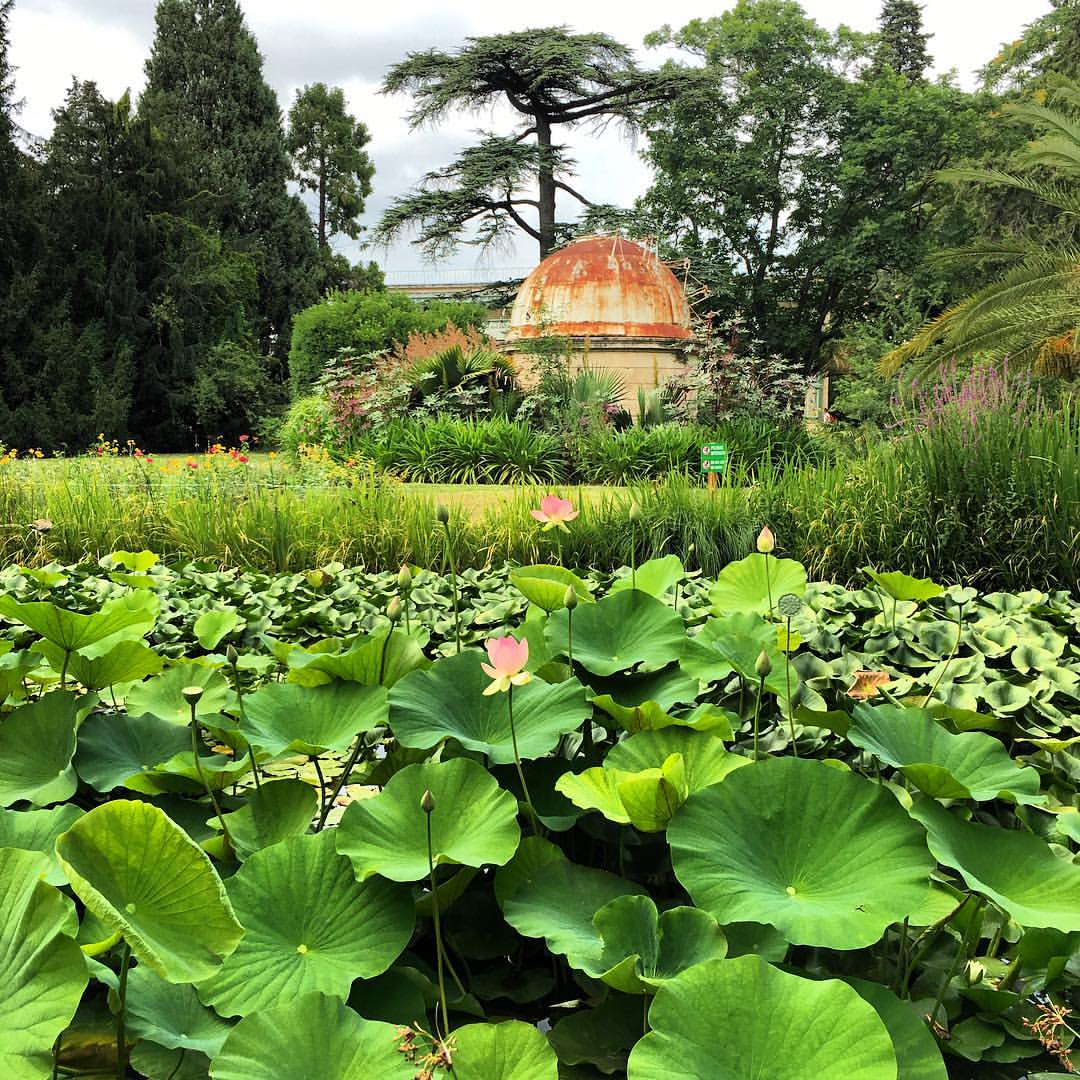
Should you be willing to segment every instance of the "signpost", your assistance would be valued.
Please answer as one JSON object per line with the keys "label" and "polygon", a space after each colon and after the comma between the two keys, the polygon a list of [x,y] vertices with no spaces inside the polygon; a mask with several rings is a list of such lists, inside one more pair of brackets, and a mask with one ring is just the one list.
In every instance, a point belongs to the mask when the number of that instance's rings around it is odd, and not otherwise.
{"label": "signpost", "polygon": [[714,444],[704,444],[701,449],[701,470],[706,476],[709,489],[717,488],[717,474],[725,470],[727,462],[727,447],[725,443],[716,443]]}

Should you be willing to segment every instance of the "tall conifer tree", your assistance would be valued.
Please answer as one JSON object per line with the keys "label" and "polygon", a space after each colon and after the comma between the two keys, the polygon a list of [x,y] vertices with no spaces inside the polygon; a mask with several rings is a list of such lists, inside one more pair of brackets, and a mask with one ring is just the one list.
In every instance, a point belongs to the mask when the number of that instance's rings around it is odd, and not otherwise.
{"label": "tall conifer tree", "polygon": [[879,20],[880,35],[874,68],[877,72],[889,67],[912,82],[922,81],[933,60],[926,49],[930,35],[923,30],[922,8],[912,0],[884,0]]}

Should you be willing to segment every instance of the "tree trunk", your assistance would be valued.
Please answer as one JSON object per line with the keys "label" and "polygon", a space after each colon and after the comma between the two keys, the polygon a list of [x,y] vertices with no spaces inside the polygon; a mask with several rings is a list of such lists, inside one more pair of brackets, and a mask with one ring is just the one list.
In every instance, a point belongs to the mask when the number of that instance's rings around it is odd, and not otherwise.
{"label": "tree trunk", "polygon": [[324,249],[328,247],[327,228],[327,188],[326,177],[327,165],[325,159],[321,159],[319,174],[319,203],[318,238],[320,247]]}
{"label": "tree trunk", "polygon": [[535,122],[538,146],[542,149],[541,162],[538,172],[539,228],[539,246],[541,260],[551,252],[555,243],[555,208],[556,188],[550,155],[551,139],[551,125],[548,119],[538,116]]}

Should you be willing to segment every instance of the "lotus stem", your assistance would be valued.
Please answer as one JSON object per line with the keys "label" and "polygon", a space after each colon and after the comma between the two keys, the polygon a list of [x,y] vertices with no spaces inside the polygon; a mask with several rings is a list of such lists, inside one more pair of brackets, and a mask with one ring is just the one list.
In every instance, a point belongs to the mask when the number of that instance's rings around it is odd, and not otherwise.
{"label": "lotus stem", "polygon": [[455,552],[448,516],[445,512],[439,516],[444,532],[445,548],[449,565],[452,591],[452,599],[454,618],[456,651],[459,655],[461,650],[459,602]]}
{"label": "lotus stem", "polygon": [[131,952],[130,946],[125,939],[122,946],[118,988],[118,1009],[116,1019],[117,1071],[117,1080],[124,1080],[127,1074],[127,1045],[125,1025],[126,1002],[127,986]]}
{"label": "lotus stem", "polygon": [[[238,667],[238,654],[230,644],[228,654],[232,669],[235,689],[238,701],[238,707],[241,719],[245,719],[244,697]],[[256,790],[261,790],[261,780],[253,745],[248,740],[247,745],[248,754],[255,783]]]}
{"label": "lotus stem", "polygon": [[769,607],[769,616],[771,620],[773,613],[773,602],[771,592],[771,578],[769,564],[769,556],[767,553],[763,555],[765,562],[765,574],[767,590],[767,596]]}
{"label": "lotus stem", "polygon": [[430,809],[422,802],[422,807],[425,813],[427,845],[429,868],[429,878],[433,909],[433,918],[436,941],[437,961],[437,973],[443,1029],[441,1038],[445,1039],[450,1033],[450,1025],[445,988],[444,969],[444,953],[441,929],[441,919],[434,867],[431,822],[431,815],[434,811],[433,799]]}
{"label": "lotus stem", "polygon": [[530,794],[522,767],[517,743],[512,704],[513,692],[512,683],[507,692],[508,712],[515,766],[529,813],[531,824],[535,835],[540,836],[539,819],[532,802]]}
{"label": "lotus stem", "polygon": [[198,750],[200,727],[196,714],[197,701],[190,701],[189,705],[191,718],[190,725],[193,757],[195,768],[211,802],[220,825],[227,847],[231,850],[233,846],[230,833],[216,795],[203,769]]}
{"label": "lotus stem", "polygon": [[[906,997],[909,989],[911,978],[918,963],[931,945],[936,934],[960,912],[972,895],[968,892],[953,909],[939,920],[930,926],[925,928],[913,941],[908,951],[908,961],[901,984],[899,996]],[[917,952],[915,947],[923,943]]]}
{"label": "lotus stem", "polygon": [[318,755],[314,755],[310,759],[313,765],[318,779],[320,792],[320,811],[325,804],[326,798],[326,785],[319,757]]}
{"label": "lotus stem", "polygon": [[956,640],[938,676],[930,690],[924,699],[921,707],[925,710],[937,689],[956,654],[961,640],[963,631],[962,618],[962,605],[957,617],[957,631]]}
{"label": "lotus stem", "polygon": [[66,686],[66,678],[70,660],[71,653],[71,649],[65,649],[61,672],[60,675],[60,689],[64,689]]}
{"label": "lotus stem", "polygon": [[378,685],[382,686],[385,673],[386,658],[389,640],[393,632],[393,622],[390,622],[386,635],[383,639],[380,654],[380,659]]}
{"label": "lotus stem", "polygon": [[320,816],[315,828],[315,832],[320,832],[324,827],[330,811],[353,769],[356,765],[363,750],[363,733],[357,733],[356,743],[342,772],[336,779],[333,790],[321,809]]}
{"label": "lotus stem", "polygon": [[759,718],[761,701],[764,690],[765,676],[759,677],[759,687],[755,702],[755,706],[753,722],[753,757],[756,762],[758,760],[759,728]]}
{"label": "lotus stem", "polygon": [[981,930],[982,920],[978,917],[981,913],[981,905],[976,901],[976,909],[968,928],[962,936],[955,955],[949,968],[939,987],[938,991],[928,1015],[931,1028],[935,1024],[938,1011],[942,1003],[949,984],[957,972],[961,964],[967,960],[971,945],[970,939],[973,934],[977,936]]}
{"label": "lotus stem", "polygon": [[786,617],[786,628],[787,638],[784,651],[785,663],[786,702],[792,749],[795,757],[799,757],[794,727],[791,697],[790,672],[791,626],[791,615]]}
{"label": "lotus stem", "polygon": [[181,1068],[184,1062],[186,1053],[186,1048],[181,1047],[180,1050],[180,1055],[176,1065],[170,1073],[166,1080],[174,1080]]}

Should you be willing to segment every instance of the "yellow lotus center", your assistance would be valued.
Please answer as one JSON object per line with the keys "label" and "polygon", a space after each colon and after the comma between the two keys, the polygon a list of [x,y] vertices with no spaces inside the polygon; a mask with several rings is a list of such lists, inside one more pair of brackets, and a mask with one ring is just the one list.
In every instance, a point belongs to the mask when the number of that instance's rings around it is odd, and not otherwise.
{"label": "yellow lotus center", "polygon": [[792,896],[796,895],[796,889],[792,886],[787,886],[785,892],[786,890],[787,895]]}
{"label": "yellow lotus center", "polygon": [[302,955],[306,955],[309,951],[309,947],[303,943],[297,946],[297,952]]}
{"label": "yellow lotus center", "polygon": [[133,903],[129,903],[125,905],[125,911],[130,914],[134,914],[136,911],[136,905]]}

